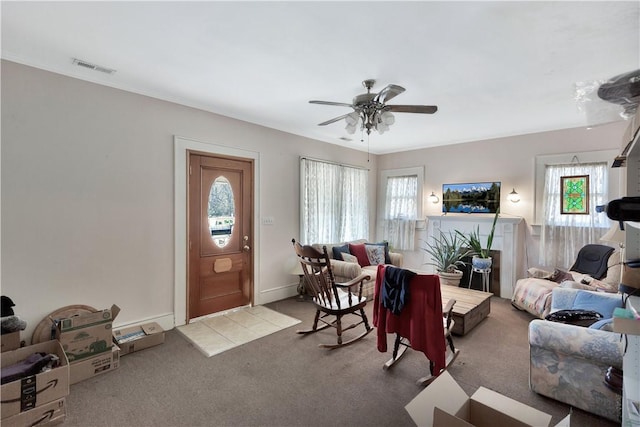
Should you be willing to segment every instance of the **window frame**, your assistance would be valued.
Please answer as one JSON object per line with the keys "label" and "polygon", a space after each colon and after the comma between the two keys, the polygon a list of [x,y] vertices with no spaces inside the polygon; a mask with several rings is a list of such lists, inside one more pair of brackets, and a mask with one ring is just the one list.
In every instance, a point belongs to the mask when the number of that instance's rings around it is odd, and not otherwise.
{"label": "window frame", "polygon": [[607,162],[607,168],[609,172],[608,187],[608,193],[611,200],[621,197],[620,193],[622,186],[622,176],[620,168],[612,168],[613,160],[619,153],[615,150],[600,150],[602,151],[579,152],[536,156],[535,161],[535,183],[534,226],[541,227],[544,222],[543,216],[544,212],[543,203],[544,199],[545,179],[545,169],[547,165],[554,165],[569,164],[575,161],[574,157],[577,157],[580,163],[584,163]]}
{"label": "window frame", "polygon": [[416,206],[417,210],[416,215],[416,220],[420,221],[424,219],[424,207],[423,203],[424,199],[424,166],[420,166],[418,167],[401,168],[395,169],[381,170],[379,174],[379,190],[377,210],[377,215],[378,233],[382,226],[382,222],[385,218],[385,214],[387,187],[388,178],[410,176],[417,175],[417,195]]}
{"label": "window frame", "polygon": [[[361,216],[365,219],[365,235],[359,238],[369,239],[370,229],[369,215],[370,207],[369,194],[371,181],[370,178],[370,169],[365,167],[353,165],[321,159],[304,156],[300,156],[298,161],[300,186],[299,189],[299,212],[300,232],[299,239],[301,244],[328,243],[334,242],[324,242],[308,241],[309,235],[305,229],[305,221],[304,217],[306,210],[304,193],[306,178],[303,172],[303,161],[315,162],[343,169],[352,169],[366,172],[366,191],[363,192],[364,196],[365,213]],[[338,236],[336,241],[343,241],[354,240],[346,238],[346,236]]]}

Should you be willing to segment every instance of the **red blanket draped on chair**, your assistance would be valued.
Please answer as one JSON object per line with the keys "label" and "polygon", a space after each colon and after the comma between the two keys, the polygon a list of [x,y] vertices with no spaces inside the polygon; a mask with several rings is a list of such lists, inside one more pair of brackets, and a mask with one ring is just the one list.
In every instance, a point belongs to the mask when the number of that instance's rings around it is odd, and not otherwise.
{"label": "red blanket draped on chair", "polygon": [[387,352],[387,333],[395,333],[409,340],[412,349],[423,352],[434,365],[434,372],[439,372],[446,367],[446,346],[444,333],[442,303],[439,279],[437,275],[418,274],[410,281],[410,297],[400,314],[396,315],[382,305],[381,288],[385,279],[385,265],[379,265],[376,278],[374,300],[373,322],[377,329],[377,347],[380,352]]}

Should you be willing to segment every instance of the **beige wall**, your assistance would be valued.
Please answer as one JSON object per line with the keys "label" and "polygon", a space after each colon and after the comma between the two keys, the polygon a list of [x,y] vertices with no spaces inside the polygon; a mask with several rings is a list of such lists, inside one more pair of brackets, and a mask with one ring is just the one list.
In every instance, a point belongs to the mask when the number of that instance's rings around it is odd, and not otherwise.
{"label": "beige wall", "polygon": [[[298,157],[309,156],[371,168],[370,195],[372,240],[375,228],[376,184],[378,170],[425,165],[425,193],[440,192],[442,183],[482,180],[501,180],[505,189],[516,188],[523,200],[507,213],[533,218],[533,176],[535,155],[618,148],[625,123],[592,129],[560,131],[377,156],[368,163],[366,153],[314,141],[191,108],[74,79],[9,62],[2,61],[2,93],[1,214],[2,294],[15,299],[17,313],[30,324],[23,337],[29,339],[36,324],[51,311],[72,304],[84,304],[103,309],[116,302],[122,310],[115,324],[122,325],[155,318],[167,324],[173,321],[174,299],[174,136],[256,152],[260,163],[258,217],[271,216],[276,220],[273,226],[258,225],[260,241],[253,245],[260,254],[258,270],[260,303],[295,293],[297,279],[287,273],[293,257],[289,239],[299,236],[299,194]],[[426,215],[439,213],[432,205],[427,207]]]}
{"label": "beige wall", "polygon": [[[537,231],[534,218],[535,208],[535,170],[536,156],[569,153],[568,161],[574,153],[580,158],[580,153],[613,150],[617,153],[621,152],[623,135],[629,123],[620,121],[590,129],[580,128],[494,139],[397,153],[380,156],[378,162],[379,171],[405,167],[424,166],[425,172],[424,195],[429,195],[433,190],[441,198],[442,184],[471,182],[498,181],[502,182],[501,203],[501,213],[523,217],[527,224],[527,265],[537,265],[538,249]],[[419,268],[424,262],[424,254],[420,251],[405,254],[408,267]],[[610,185],[610,197],[615,198],[620,197],[620,175],[617,170],[612,172],[612,181]],[[441,204],[432,204],[425,200],[425,215],[441,215]],[[516,204],[507,201],[506,197],[513,187],[521,195],[521,201]],[[418,238],[426,238],[426,232],[418,232]],[[605,159],[611,162],[613,157]]]}
{"label": "beige wall", "polygon": [[115,324],[126,324],[158,318],[165,325],[173,319],[174,301],[174,135],[203,142],[234,147],[259,153],[261,194],[257,216],[272,216],[275,225],[263,226],[258,224],[260,241],[253,245],[259,253],[260,303],[296,293],[297,278],[287,273],[293,256],[290,239],[299,235],[299,155],[371,167],[370,204],[375,207],[376,157],[367,162],[367,153],[326,144],[175,104],[70,78],[17,64],[2,61],[2,189],[2,294],[10,296],[16,304],[16,311],[29,325],[23,336],[29,338],[35,325],[52,311],[71,304],[84,304],[103,309],[116,302],[122,310]]}

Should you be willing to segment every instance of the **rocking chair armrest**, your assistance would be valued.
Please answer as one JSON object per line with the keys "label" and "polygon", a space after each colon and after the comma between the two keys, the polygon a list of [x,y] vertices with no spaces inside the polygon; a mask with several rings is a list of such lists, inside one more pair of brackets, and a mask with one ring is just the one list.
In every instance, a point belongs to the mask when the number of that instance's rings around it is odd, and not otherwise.
{"label": "rocking chair armrest", "polygon": [[334,284],[338,287],[347,288],[356,285],[359,283],[362,285],[363,282],[371,279],[370,275],[365,273],[361,273],[360,275],[355,278],[348,281],[348,282],[338,283]]}

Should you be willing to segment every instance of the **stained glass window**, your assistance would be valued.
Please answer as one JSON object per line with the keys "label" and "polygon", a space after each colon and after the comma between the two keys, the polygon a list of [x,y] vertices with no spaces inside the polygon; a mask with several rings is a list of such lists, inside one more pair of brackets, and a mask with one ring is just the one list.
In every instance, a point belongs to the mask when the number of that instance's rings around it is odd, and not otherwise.
{"label": "stained glass window", "polygon": [[565,176],[561,177],[561,214],[589,214],[589,175],[581,175],[577,176]]}

